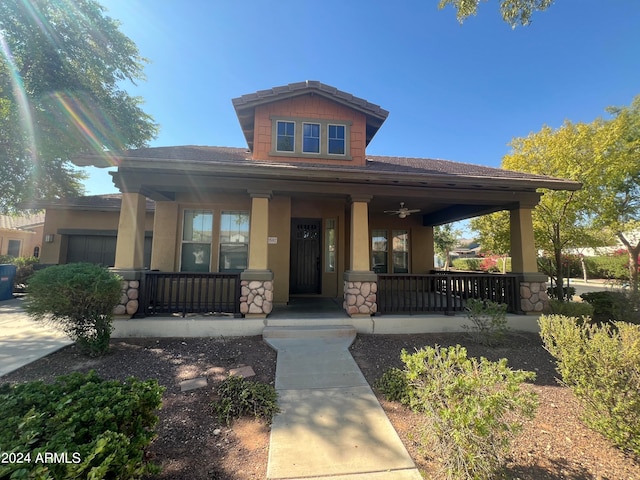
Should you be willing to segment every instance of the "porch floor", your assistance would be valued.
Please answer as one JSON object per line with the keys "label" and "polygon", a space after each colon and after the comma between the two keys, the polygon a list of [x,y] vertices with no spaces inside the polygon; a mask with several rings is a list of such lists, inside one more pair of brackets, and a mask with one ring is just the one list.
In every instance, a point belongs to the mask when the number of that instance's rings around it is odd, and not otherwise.
{"label": "porch floor", "polygon": [[283,319],[287,319],[322,318],[326,319],[331,318],[348,318],[348,316],[342,307],[343,298],[339,297],[333,298],[329,297],[311,296],[292,296],[288,304],[274,304],[272,312],[268,318]]}

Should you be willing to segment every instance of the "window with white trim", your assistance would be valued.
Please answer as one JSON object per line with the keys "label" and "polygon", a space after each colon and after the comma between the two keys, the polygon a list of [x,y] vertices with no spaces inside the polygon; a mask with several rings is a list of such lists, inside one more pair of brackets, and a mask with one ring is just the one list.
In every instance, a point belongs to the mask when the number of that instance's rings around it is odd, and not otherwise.
{"label": "window with white trim", "polygon": [[222,212],[220,222],[220,245],[219,272],[241,272],[247,268],[248,264],[249,228],[249,212],[243,211],[229,211]]}
{"label": "window with white trim", "polygon": [[329,154],[336,155],[345,155],[345,125],[333,125],[329,124],[328,127],[328,145],[327,150]]}
{"label": "window with white trim", "polygon": [[334,120],[325,120],[317,119],[280,117],[272,116],[272,146],[270,154],[276,156],[286,156],[316,158],[320,157],[337,158],[344,160],[351,160],[349,142],[351,121],[338,122]]}
{"label": "window with white trim", "polygon": [[325,223],[325,272],[336,272],[336,219],[327,219]]}
{"label": "window with white trim", "polygon": [[180,270],[184,272],[209,272],[211,265],[211,247],[213,227],[213,213],[209,210],[202,210],[190,209],[184,211],[181,250],[181,263]]}
{"label": "window with white trim", "polygon": [[302,151],[305,153],[320,153],[320,124],[314,123],[303,123],[303,136]]}
{"label": "window with white trim", "polygon": [[294,152],[295,148],[295,123],[288,121],[277,121],[277,127],[276,150],[279,152]]}

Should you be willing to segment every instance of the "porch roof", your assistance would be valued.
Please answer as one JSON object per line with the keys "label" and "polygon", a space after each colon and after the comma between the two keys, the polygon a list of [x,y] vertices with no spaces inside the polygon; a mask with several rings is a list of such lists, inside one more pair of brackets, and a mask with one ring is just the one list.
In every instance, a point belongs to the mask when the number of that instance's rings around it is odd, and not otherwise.
{"label": "porch roof", "polygon": [[578,190],[582,185],[576,181],[485,166],[439,159],[368,155],[366,165],[362,166],[275,162],[251,159],[250,152],[245,148],[200,146],[173,146],[135,149],[117,152],[108,152],[98,155],[85,155],[74,158],[74,163],[79,166],[107,167],[117,165],[123,170],[173,171],[177,173],[197,172],[202,175],[209,173],[217,175],[239,173],[268,179],[273,176],[280,178],[292,178],[301,177],[324,181],[348,179],[352,181],[378,182],[394,184],[416,183],[426,186],[441,185],[451,187],[483,188],[490,187],[513,190],[532,191],[542,188],[557,190]]}

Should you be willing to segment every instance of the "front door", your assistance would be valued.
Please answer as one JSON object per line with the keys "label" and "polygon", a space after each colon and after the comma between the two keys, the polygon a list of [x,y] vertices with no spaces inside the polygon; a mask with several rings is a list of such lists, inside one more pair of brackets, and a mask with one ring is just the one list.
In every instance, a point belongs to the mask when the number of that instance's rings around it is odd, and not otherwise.
{"label": "front door", "polygon": [[321,293],[321,240],[322,219],[310,219],[292,218],[291,237],[290,288],[290,294],[316,294]]}

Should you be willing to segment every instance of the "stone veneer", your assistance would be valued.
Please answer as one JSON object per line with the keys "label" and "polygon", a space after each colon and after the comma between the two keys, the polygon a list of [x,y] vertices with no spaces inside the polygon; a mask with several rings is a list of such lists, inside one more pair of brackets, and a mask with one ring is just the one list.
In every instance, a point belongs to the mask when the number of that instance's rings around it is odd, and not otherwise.
{"label": "stone veneer", "polygon": [[546,282],[520,282],[520,289],[521,307],[524,313],[541,313],[548,310],[549,305],[549,301],[546,289]]}
{"label": "stone veneer", "polygon": [[119,304],[114,308],[113,313],[115,315],[128,315],[133,316],[138,310],[139,304],[138,300],[139,296],[140,283],[139,280],[123,280],[122,283],[121,296]]}
{"label": "stone veneer", "polygon": [[348,315],[371,315],[377,313],[377,282],[373,281],[350,281],[344,280],[344,297],[343,307]]}
{"label": "stone veneer", "polygon": [[267,315],[271,313],[273,306],[273,281],[269,280],[265,281],[261,280],[241,280],[240,312],[244,315]]}

